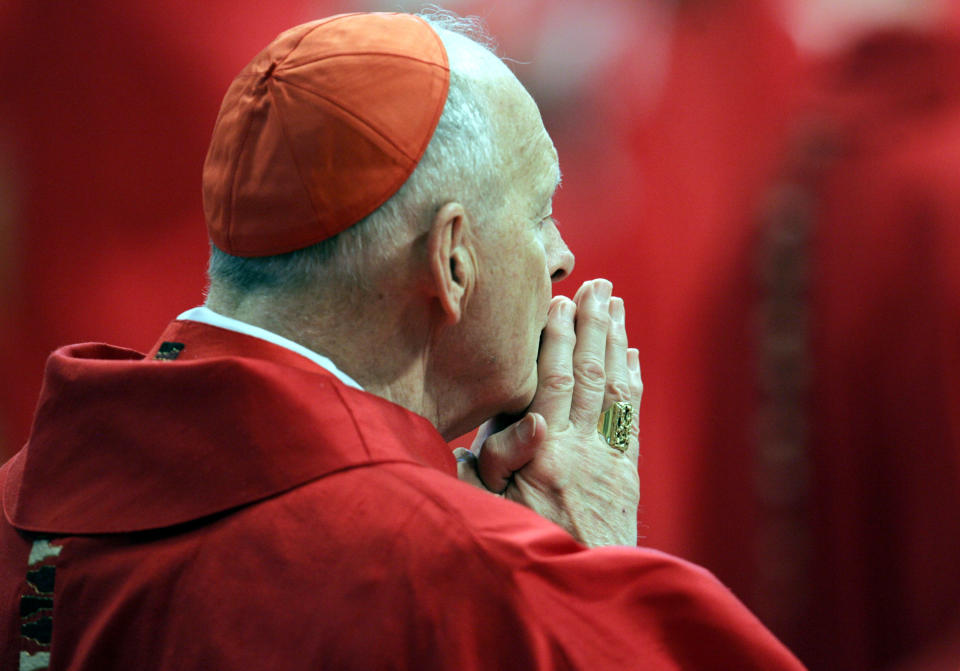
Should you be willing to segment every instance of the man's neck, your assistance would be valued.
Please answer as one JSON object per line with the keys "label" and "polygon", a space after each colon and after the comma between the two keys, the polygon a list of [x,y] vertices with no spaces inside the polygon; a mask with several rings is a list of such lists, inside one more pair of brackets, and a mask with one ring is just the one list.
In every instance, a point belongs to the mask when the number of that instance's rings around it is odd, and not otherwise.
{"label": "man's neck", "polygon": [[394,297],[366,298],[349,306],[314,304],[310,310],[305,310],[302,299],[285,304],[283,300],[250,297],[240,300],[227,300],[212,291],[205,306],[218,313],[276,334],[332,361],[336,367],[359,384],[364,390],[386,399],[428,419],[443,433],[442,406],[438,399],[430,399],[427,382],[430,320],[424,315],[411,314],[415,304],[405,305]]}
{"label": "man's neck", "polygon": [[329,371],[346,384],[358,388],[362,388],[357,382],[337,367],[332,360],[300,344],[269,330],[219,313],[205,306],[189,309],[178,316],[179,320],[195,321],[258,338],[292,351],[310,360]]}

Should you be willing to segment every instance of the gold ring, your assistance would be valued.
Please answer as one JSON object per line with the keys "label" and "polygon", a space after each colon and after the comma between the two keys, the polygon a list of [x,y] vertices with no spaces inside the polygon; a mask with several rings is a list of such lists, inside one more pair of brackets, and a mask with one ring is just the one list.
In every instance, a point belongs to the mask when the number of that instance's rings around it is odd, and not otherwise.
{"label": "gold ring", "polygon": [[607,443],[621,452],[625,452],[628,447],[633,419],[633,405],[628,402],[617,402],[600,414],[597,426],[597,430]]}

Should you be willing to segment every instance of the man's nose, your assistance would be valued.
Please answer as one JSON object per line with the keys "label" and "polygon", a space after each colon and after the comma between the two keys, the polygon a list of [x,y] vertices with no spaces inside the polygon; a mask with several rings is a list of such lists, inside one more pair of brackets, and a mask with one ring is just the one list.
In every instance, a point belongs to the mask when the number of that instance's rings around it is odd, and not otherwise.
{"label": "man's nose", "polygon": [[559,232],[554,227],[554,234],[551,241],[551,246],[548,250],[548,255],[551,280],[556,283],[566,278],[573,270],[575,263],[575,257],[566,244]]}

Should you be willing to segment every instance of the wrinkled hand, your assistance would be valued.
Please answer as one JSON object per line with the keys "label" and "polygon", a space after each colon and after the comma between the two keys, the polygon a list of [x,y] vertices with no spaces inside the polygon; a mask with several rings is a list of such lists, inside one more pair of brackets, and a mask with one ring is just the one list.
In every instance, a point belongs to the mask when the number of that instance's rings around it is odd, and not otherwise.
{"label": "wrinkled hand", "polygon": [[637,350],[628,348],[623,300],[611,296],[612,286],[607,280],[594,280],[584,284],[573,299],[555,297],[551,303],[538,361],[538,389],[526,414],[521,417],[498,417],[482,426],[471,451],[461,448],[455,450],[460,478],[522,504],[560,525],[586,545],[637,545],[636,517],[639,497],[637,421],[635,414],[628,449],[623,453],[607,444],[596,428],[600,413],[617,401],[630,401],[637,410],[643,391]]}

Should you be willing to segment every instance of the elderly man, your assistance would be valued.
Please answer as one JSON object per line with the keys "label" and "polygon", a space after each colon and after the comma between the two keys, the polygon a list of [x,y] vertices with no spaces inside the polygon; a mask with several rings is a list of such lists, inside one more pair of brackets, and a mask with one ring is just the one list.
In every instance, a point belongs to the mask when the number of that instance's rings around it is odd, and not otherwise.
{"label": "elderly man", "polygon": [[[583,284],[573,300],[551,297],[551,282],[567,277],[574,262],[551,217],[550,201],[560,178],[556,154],[531,97],[490,50],[460,33],[461,22],[444,15],[354,14],[312,22],[283,33],[245,68],[225,95],[204,170],[204,206],[213,246],[207,304],[180,315],[146,356],[103,345],[68,346],[51,355],[30,443],[1,470],[5,519],[0,527],[0,584],[4,629],[0,666],[12,669],[508,669],[796,669],[800,665],[714,578],[682,560],[636,548],[637,438],[632,418],[642,390],[636,352],[627,348],[623,305],[603,279]],[[490,418],[482,451],[451,454],[445,442]]]}

